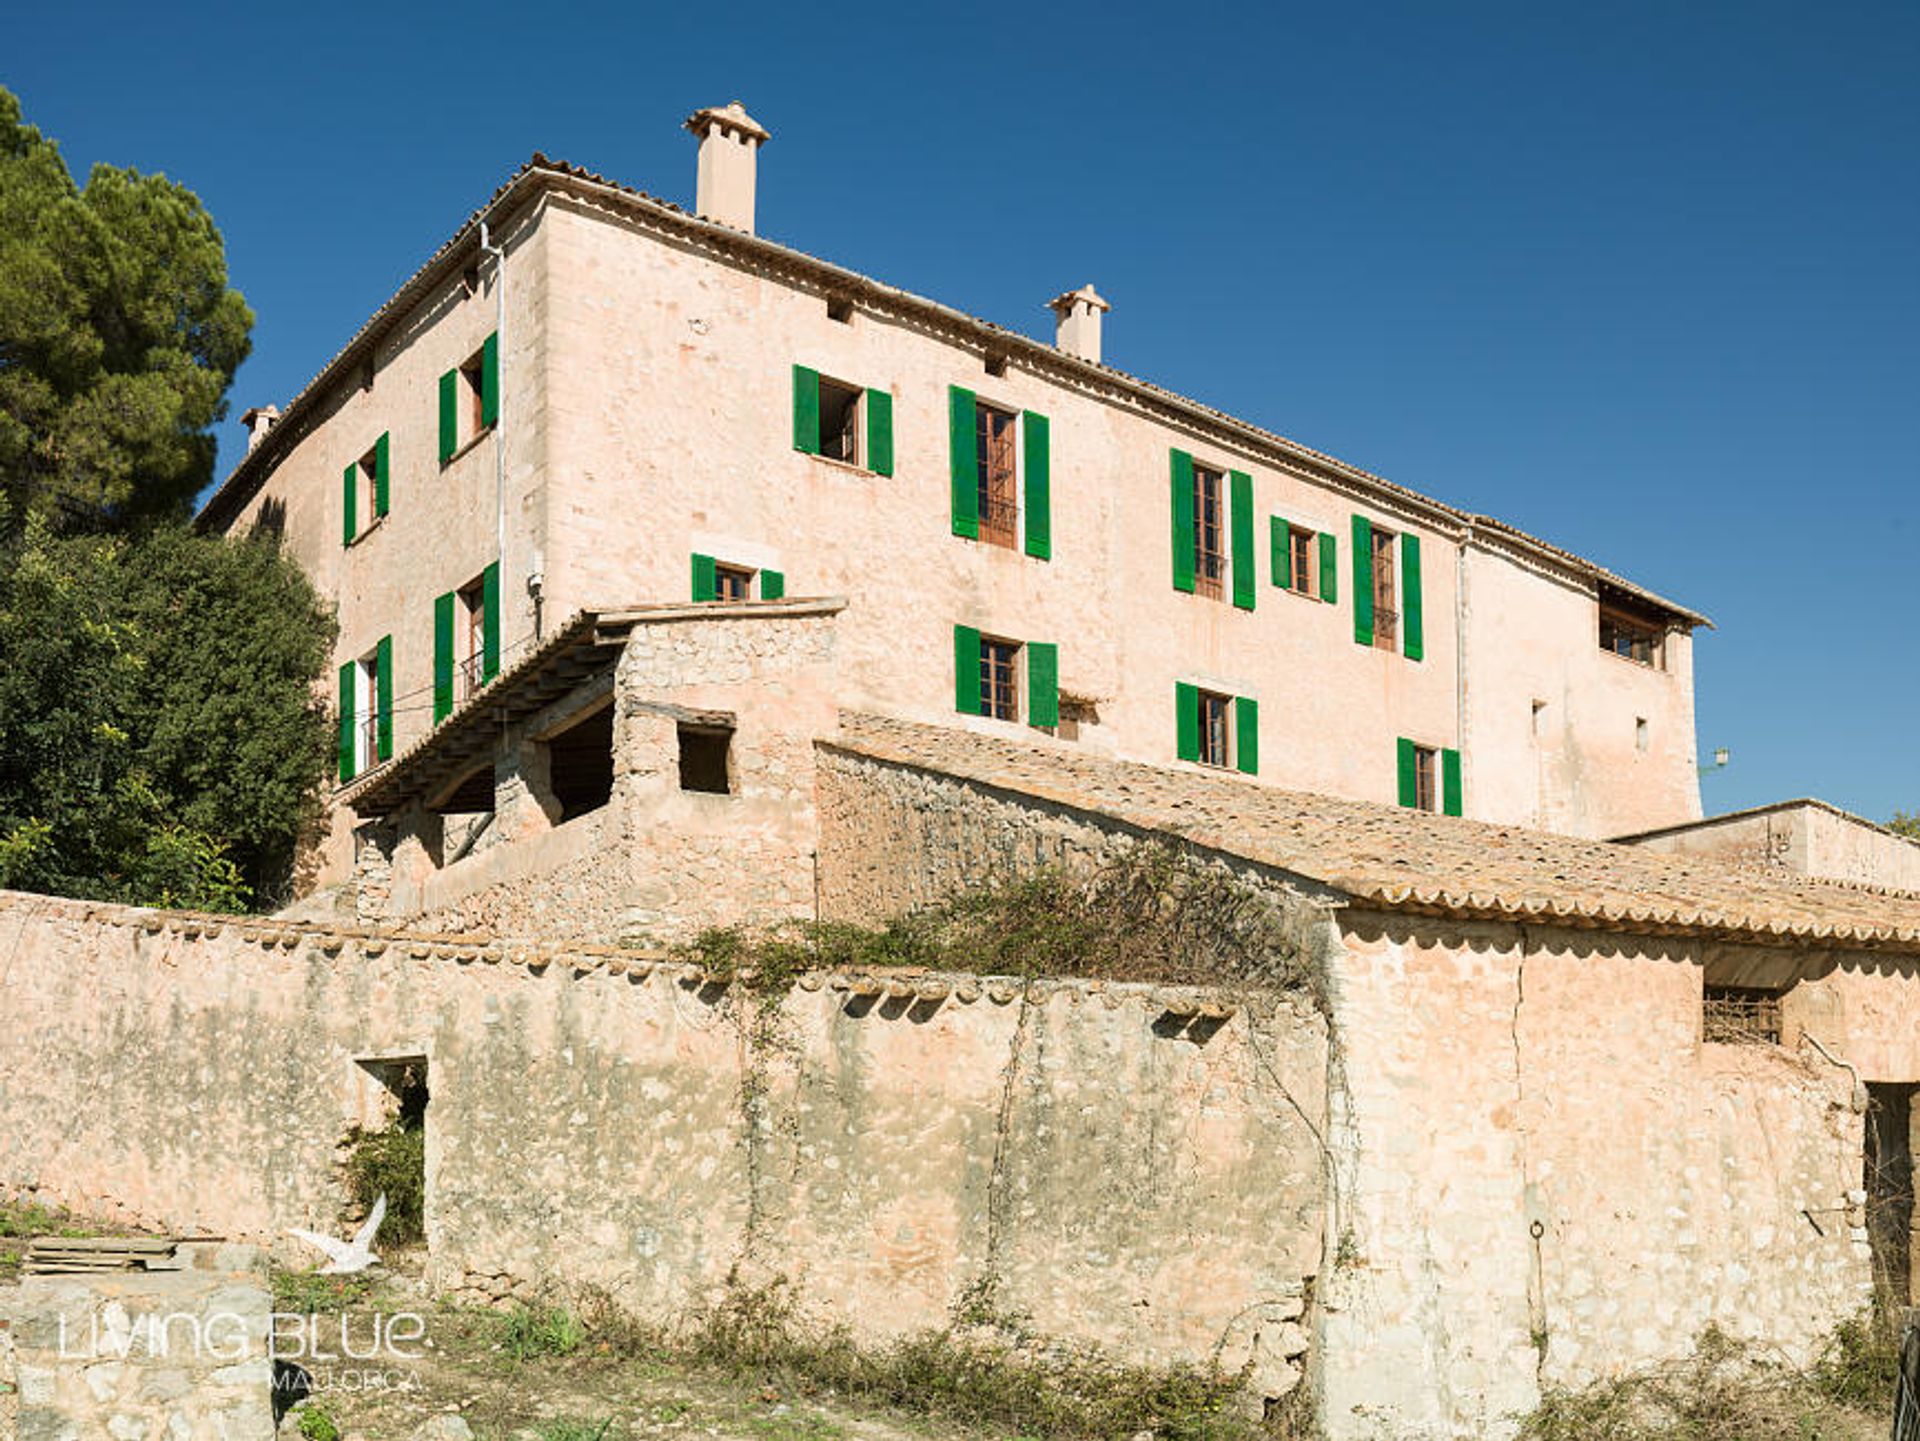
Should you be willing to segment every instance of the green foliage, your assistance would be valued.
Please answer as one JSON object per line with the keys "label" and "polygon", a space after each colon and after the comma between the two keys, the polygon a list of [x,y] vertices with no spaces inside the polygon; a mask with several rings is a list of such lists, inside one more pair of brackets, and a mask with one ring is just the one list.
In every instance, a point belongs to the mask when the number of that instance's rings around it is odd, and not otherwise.
{"label": "green foliage", "polygon": [[376,1241],[405,1246],[424,1240],[424,1209],[425,1187],[424,1128],[398,1119],[388,1126],[374,1131],[353,1126],[346,1135],[345,1183],[351,1198],[363,1208],[370,1208],[382,1194],[387,1197],[387,1208]]}
{"label": "green foliage", "polygon": [[308,1400],[300,1406],[298,1416],[298,1435],[308,1441],[340,1441],[342,1434],[339,1424],[323,1404],[314,1400]]}
{"label": "green foliage", "polygon": [[197,196],[164,177],[96,164],[83,188],[75,184],[56,145],[22,120],[18,98],[0,87],[0,529],[17,528],[36,515],[65,528],[121,527],[143,517],[180,516],[211,478],[215,447],[207,428],[225,414],[225,396],[234,370],[247,354],[253,316],[242,297],[228,286],[223,241]]}
{"label": "green foliage", "polygon": [[1897,834],[1920,840],[1920,812],[1895,811],[1892,818],[1887,824],[1887,828]]}
{"label": "green foliage", "polygon": [[374,1289],[372,1279],[364,1274],[342,1275],[323,1275],[316,1272],[276,1269],[272,1273],[271,1284],[275,1312],[291,1315],[306,1315],[341,1312],[366,1301]]}
{"label": "green foliage", "polygon": [[760,990],[784,991],[807,969],[927,968],[1030,977],[1081,977],[1205,984],[1233,981],[1315,989],[1315,973],[1292,921],[1274,895],[1254,881],[1165,845],[1141,845],[1084,874],[1056,868],[1013,879],[996,879],[873,929],[848,924],[793,922],[756,932],[737,927],[709,929],[679,949],[681,958]]}
{"label": "green foliage", "polygon": [[567,1356],[577,1351],[585,1338],[585,1329],[579,1319],[565,1307],[545,1305],[520,1305],[501,1317],[501,1347],[512,1360],[521,1361],[542,1357]]}
{"label": "green foliage", "polygon": [[1860,1409],[1885,1409],[1891,1404],[1899,1374],[1900,1336],[1892,1308],[1876,1305],[1838,1326],[1812,1369],[1811,1379],[1821,1394],[1837,1402]]}
{"label": "green foliage", "polygon": [[1883,1434],[1892,1407],[1891,1371],[1882,1383],[1860,1348],[1866,1338],[1834,1342],[1832,1380],[1822,1378],[1829,1361],[1804,1374],[1747,1349],[1710,1326],[1689,1359],[1606,1381],[1575,1392],[1551,1391],[1522,1425],[1521,1441],[1756,1441],[1806,1441],[1861,1434],[1865,1411],[1878,1413],[1870,1434]]}
{"label": "green foliage", "polygon": [[613,1418],[597,1422],[563,1418],[543,1423],[532,1434],[540,1441],[609,1441],[627,1434],[624,1428],[616,1432]]}
{"label": "green foliage", "polygon": [[1199,1367],[1132,1367],[1092,1357],[1031,1354],[958,1326],[930,1330],[878,1347],[862,1346],[845,1327],[809,1325],[784,1281],[757,1288],[731,1285],[721,1300],[671,1331],[659,1330],[600,1301],[588,1309],[589,1331],[601,1343],[628,1355],[676,1357],[702,1368],[783,1388],[837,1393],[875,1404],[932,1414],[999,1435],[1063,1441],[1131,1435],[1145,1430],[1174,1441],[1284,1441],[1312,1434],[1302,1406],[1264,1425],[1244,1418],[1235,1407],[1239,1378]]}
{"label": "green foliage", "polygon": [[37,520],[0,549],[0,886],[84,897],[213,910],[240,910],[285,888],[299,836],[316,818],[331,745],[327,712],[314,687],[330,648],[333,624],[299,567],[267,537],[231,541],[164,526],[134,539],[56,535]]}

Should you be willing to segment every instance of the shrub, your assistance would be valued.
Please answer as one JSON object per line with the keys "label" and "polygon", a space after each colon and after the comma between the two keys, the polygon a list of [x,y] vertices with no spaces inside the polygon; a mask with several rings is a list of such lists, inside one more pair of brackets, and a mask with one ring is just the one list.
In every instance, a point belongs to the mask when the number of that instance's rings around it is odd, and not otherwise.
{"label": "shrub", "polygon": [[578,1350],[585,1337],[585,1329],[577,1317],[564,1307],[547,1305],[521,1305],[501,1317],[503,1350],[515,1361],[569,1355]]}
{"label": "shrub", "polygon": [[371,1207],[382,1194],[387,1197],[387,1209],[376,1240],[402,1246],[424,1240],[425,1157],[423,1125],[398,1119],[378,1131],[352,1127],[346,1135],[345,1182],[351,1198],[363,1208]]}

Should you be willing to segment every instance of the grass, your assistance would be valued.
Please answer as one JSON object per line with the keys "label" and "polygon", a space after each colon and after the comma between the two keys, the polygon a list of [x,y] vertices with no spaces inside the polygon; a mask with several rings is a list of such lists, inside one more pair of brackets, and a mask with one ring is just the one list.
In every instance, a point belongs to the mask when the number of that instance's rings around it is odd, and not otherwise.
{"label": "grass", "polygon": [[610,1418],[599,1422],[574,1419],[560,1419],[546,1422],[535,1429],[534,1434],[541,1441],[616,1441],[630,1434],[625,1427],[616,1428],[614,1420]]}
{"label": "grass", "polygon": [[[759,1385],[766,1394],[831,1395],[1034,1441],[1079,1441],[1149,1432],[1168,1441],[1303,1441],[1308,1435],[1303,1403],[1264,1424],[1245,1417],[1238,1378],[1208,1367],[1135,1367],[1092,1356],[1040,1356],[953,1327],[931,1330],[885,1344],[865,1347],[843,1326],[813,1324],[802,1316],[787,1285],[777,1282],[759,1289],[731,1287],[720,1302],[670,1329],[639,1321],[595,1297],[586,1305],[585,1335],[621,1357],[673,1358],[699,1370]],[[838,1429],[797,1418],[762,1418],[754,1429],[771,1441],[831,1441]]]}
{"label": "grass", "polygon": [[1807,1371],[1784,1365],[1734,1341],[1711,1326],[1700,1338],[1693,1357],[1574,1391],[1550,1392],[1521,1428],[1521,1441],[1840,1441],[1844,1438],[1884,1435],[1892,1399],[1892,1371],[1887,1369],[1889,1353],[1873,1334],[1879,1322],[1868,1320],[1841,1327],[1823,1359]]}
{"label": "grass", "polygon": [[521,1305],[500,1317],[501,1346],[506,1355],[517,1362],[544,1357],[564,1357],[579,1350],[586,1333],[580,1321],[566,1308],[558,1306],[531,1306]]}
{"label": "grass", "polygon": [[102,1228],[86,1223],[61,1210],[32,1203],[0,1202],[0,1280],[7,1280],[16,1275],[29,1243],[34,1237],[48,1236],[75,1238],[107,1234]]}
{"label": "grass", "polygon": [[293,1315],[308,1315],[338,1312],[361,1305],[368,1299],[374,1284],[371,1278],[363,1274],[343,1275],[323,1275],[313,1272],[283,1270],[276,1267],[272,1273],[271,1284],[275,1312]]}
{"label": "grass", "polygon": [[842,923],[791,922],[759,930],[734,927],[708,929],[681,948],[679,955],[718,976],[737,979],[757,989],[783,991],[807,970],[917,968],[1029,977],[1098,978],[1190,984],[1252,983],[1318,992],[1315,969],[1304,952],[1296,920],[1271,891],[1216,864],[1161,844],[1140,844],[1086,873],[1054,868],[1013,879],[994,880],[874,928]]}

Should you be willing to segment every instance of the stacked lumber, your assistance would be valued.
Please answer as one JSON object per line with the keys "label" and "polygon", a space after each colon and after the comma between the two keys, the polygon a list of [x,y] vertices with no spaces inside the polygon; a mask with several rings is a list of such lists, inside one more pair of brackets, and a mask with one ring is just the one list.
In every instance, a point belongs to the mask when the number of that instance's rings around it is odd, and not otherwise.
{"label": "stacked lumber", "polygon": [[160,1237],[34,1237],[21,1263],[23,1274],[79,1274],[134,1271],[182,1270],[184,1263],[176,1257],[177,1239]]}

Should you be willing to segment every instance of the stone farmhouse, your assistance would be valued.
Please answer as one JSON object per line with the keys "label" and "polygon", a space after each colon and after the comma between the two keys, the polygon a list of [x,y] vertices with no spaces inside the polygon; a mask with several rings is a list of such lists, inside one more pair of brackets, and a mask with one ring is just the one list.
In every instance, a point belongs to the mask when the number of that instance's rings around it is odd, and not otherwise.
{"label": "stone farmhouse", "polygon": [[[1504,1439],[1545,1392],[1687,1355],[1708,1325],[1802,1362],[1873,1297],[1912,1301],[1920,890],[1912,844],[1814,801],[1701,820],[1692,722],[1691,611],[1508,526],[1446,506],[1100,364],[1104,302],[1089,287],[1059,297],[1056,344],[1042,345],[755,236],[752,178],[765,132],[736,105],[701,112],[697,214],[537,156],[470,219],[283,413],[252,411],[253,448],[203,512],[210,528],[276,530],[339,608],[339,783],[311,897],[275,918],[210,917],[0,893],[0,1189],[177,1231],[271,1244],[340,1219],[339,1138],[425,1091],[427,1267],[437,1288],[485,1301],[591,1285],[645,1315],[678,1317],[737,1286],[784,1277],[812,1313],[878,1340],[947,1324],[981,1295],[1047,1343],[1151,1362],[1219,1362],[1270,1403],[1306,1387],[1332,1441]],[[759,996],[672,944],[709,925],[799,916],[873,923],[971,884],[1054,865],[1087,871],[1162,844],[1249,889],[1287,923],[1270,972],[1178,983],[826,965]]]}
{"label": "stone farmhouse", "polygon": [[[526,845],[606,799],[613,737],[604,679],[617,638],[568,631],[576,614],[628,614],[693,603],[734,608],[735,630],[788,630],[795,598],[839,597],[832,672],[811,675],[817,702],[1157,764],[1230,770],[1263,783],[1590,836],[1647,830],[1699,817],[1690,653],[1699,614],[1496,520],[1468,514],[1101,364],[1105,301],[1089,286],[1056,298],[1057,340],[1048,346],[755,235],[756,156],[769,135],[736,104],[688,120],[700,141],[697,214],[536,155],[371,319],[286,411],[249,411],[255,443],[201,517],[210,528],[276,527],[339,612],[340,792],[320,882],[346,878],[357,824],[391,853],[398,920],[471,896],[474,880],[452,875],[497,845]],[[746,805],[771,794],[716,701],[679,716],[686,767]]]}

